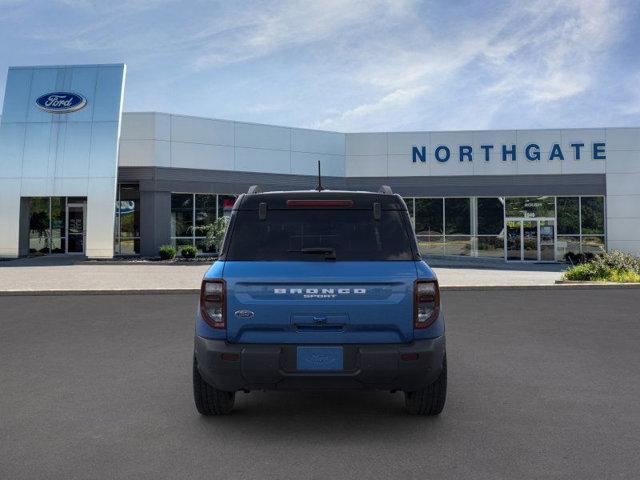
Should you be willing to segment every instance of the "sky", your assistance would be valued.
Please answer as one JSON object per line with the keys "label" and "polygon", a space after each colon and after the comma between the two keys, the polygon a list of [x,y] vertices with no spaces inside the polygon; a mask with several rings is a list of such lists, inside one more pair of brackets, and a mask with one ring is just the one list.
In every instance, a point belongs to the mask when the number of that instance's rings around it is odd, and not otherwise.
{"label": "sky", "polygon": [[242,1],[98,0],[0,0],[0,99],[3,95],[8,66],[98,63],[127,63],[125,111],[153,111],[349,132],[378,131],[455,130],[640,126],[640,0],[421,1],[399,0]]}

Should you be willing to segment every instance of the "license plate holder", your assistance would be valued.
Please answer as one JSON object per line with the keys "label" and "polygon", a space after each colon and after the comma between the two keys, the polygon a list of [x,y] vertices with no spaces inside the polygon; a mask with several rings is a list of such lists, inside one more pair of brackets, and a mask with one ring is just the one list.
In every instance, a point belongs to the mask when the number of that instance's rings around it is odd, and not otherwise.
{"label": "license plate holder", "polygon": [[297,346],[297,370],[302,371],[339,371],[343,370],[343,360],[344,356],[343,347],[329,346]]}

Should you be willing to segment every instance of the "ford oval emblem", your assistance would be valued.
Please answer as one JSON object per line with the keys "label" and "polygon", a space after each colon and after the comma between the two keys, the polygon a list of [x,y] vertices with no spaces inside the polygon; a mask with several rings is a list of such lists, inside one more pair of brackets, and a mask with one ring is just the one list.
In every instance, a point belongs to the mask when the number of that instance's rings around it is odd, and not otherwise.
{"label": "ford oval emblem", "polygon": [[36,105],[42,110],[49,113],[60,114],[71,113],[80,110],[86,106],[87,102],[86,98],[79,94],[67,92],[55,92],[51,93],[48,93],[37,98]]}
{"label": "ford oval emblem", "polygon": [[254,312],[249,310],[238,310],[234,312],[235,316],[241,318],[251,318],[254,316]]}

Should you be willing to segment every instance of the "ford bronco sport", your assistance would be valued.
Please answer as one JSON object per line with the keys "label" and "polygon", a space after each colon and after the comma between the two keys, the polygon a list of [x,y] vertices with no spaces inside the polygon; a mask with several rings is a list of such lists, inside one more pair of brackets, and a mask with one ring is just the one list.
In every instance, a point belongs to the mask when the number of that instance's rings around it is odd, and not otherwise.
{"label": "ford bronco sport", "polygon": [[374,389],[404,392],[406,410],[414,415],[438,415],[445,405],[447,378],[444,326],[438,283],[434,273],[420,257],[407,209],[403,199],[384,186],[379,193],[342,191],[259,192],[256,186],[236,200],[219,257],[204,275],[196,318],[193,383],[196,408],[203,415],[227,414],[232,410],[236,392],[253,390]]}

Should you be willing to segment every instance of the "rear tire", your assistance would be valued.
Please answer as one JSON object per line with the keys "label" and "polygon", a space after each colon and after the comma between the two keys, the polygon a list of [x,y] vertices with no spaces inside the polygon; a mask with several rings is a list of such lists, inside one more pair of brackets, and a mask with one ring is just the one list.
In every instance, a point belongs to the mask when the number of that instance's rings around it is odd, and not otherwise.
{"label": "rear tire", "polygon": [[439,415],[442,411],[446,402],[447,380],[447,369],[446,354],[444,355],[441,373],[435,381],[424,389],[411,392],[404,392],[405,396],[405,408],[408,413],[413,415],[434,416]]}
{"label": "rear tire", "polygon": [[213,387],[203,379],[199,372],[196,360],[194,356],[193,365],[193,383],[194,399],[197,410],[201,415],[209,416],[212,415],[227,415],[232,411],[235,399],[235,392],[228,392],[219,390]]}

